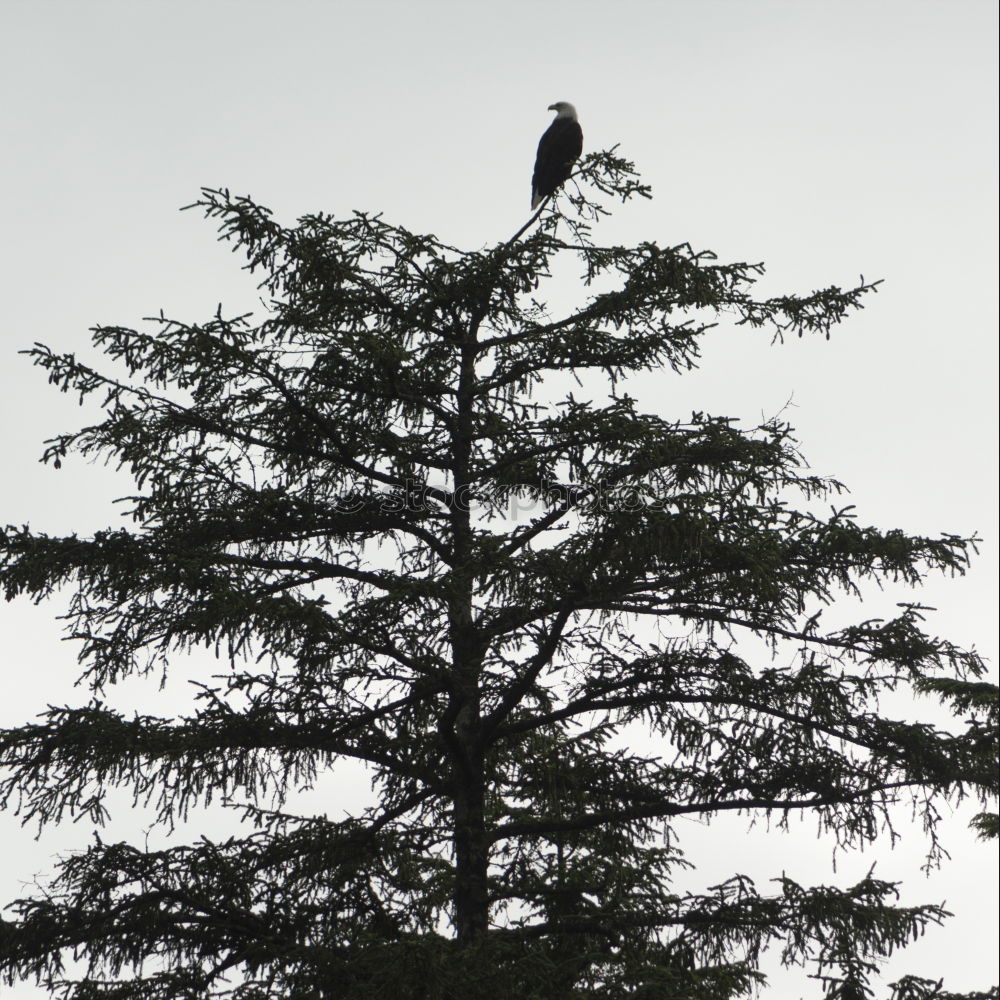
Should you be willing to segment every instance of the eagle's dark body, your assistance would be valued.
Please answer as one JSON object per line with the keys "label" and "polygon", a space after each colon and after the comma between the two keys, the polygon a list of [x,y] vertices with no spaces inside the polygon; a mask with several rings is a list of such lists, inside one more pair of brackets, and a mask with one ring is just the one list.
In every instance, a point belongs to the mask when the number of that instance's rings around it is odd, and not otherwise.
{"label": "eagle's dark body", "polygon": [[566,102],[558,102],[548,108],[557,112],[556,117],[542,136],[539,142],[532,180],[532,209],[537,208],[546,198],[550,196],[569,178],[574,163],[582,151],[582,133],[574,106]]}

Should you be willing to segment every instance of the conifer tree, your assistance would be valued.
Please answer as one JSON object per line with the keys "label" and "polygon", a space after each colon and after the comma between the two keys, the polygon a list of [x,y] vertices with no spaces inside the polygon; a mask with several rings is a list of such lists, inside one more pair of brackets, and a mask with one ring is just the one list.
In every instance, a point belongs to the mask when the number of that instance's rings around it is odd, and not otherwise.
{"label": "conifer tree", "polygon": [[[99,422],[50,440],[43,457],[58,467],[72,454],[111,460],[135,479],[125,523],[81,539],[7,526],[0,542],[0,574],[7,599],[71,593],[68,621],[88,696],[0,734],[1,801],[32,824],[105,819],[109,790],[126,787],[166,825],[207,801],[225,801],[242,811],[241,834],[156,848],[100,838],[58,861],[50,882],[12,904],[0,926],[0,970],[8,983],[33,978],[71,1000],[467,998],[721,1000],[752,995],[767,946],[816,973],[816,997],[865,999],[880,959],[947,917],[940,905],[904,906],[874,873],[855,885],[808,887],[784,875],[764,892],[742,874],[697,892],[678,889],[681,818],[812,816],[846,850],[889,836],[896,803],[912,804],[934,860],[942,804],[996,796],[996,695],[977,656],[925,631],[921,607],[831,630],[820,626],[824,606],[873,582],[893,589],[964,569],[976,539],[867,528],[838,497],[841,485],[806,469],[789,427],[778,419],[751,429],[723,416],[644,413],[627,390],[631,374],[694,366],[702,340],[720,317],[783,336],[826,335],[876,287],[870,283],[766,299],[753,295],[760,265],[723,263],[686,245],[602,245],[594,236],[611,201],[649,194],[615,150],[585,157],[569,191],[503,244],[467,252],[369,215],[310,215],[288,228],[250,199],[207,188],[198,203],[260,281],[265,313],[189,323],[160,316],[144,329],[97,326],[92,340],[109,358],[104,372],[39,344],[29,353],[57,388],[101,403]],[[171,671],[171,657],[204,646],[218,658],[182,717],[125,714],[107,703],[115,683],[145,671]],[[374,782],[369,808],[302,813],[295,793],[349,760],[363,762]],[[893,688],[933,695],[956,712],[951,730],[882,715],[877,697]],[[582,278],[577,307],[558,313],[545,299],[555,261],[576,259]],[[958,997],[939,984],[910,976],[890,987],[893,1000]]]}

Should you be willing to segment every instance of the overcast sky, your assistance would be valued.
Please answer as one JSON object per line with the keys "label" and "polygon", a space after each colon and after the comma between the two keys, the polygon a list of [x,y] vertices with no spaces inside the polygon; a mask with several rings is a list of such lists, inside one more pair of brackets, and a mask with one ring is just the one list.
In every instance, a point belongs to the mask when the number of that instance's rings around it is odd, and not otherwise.
{"label": "overcast sky", "polygon": [[[533,150],[557,99],[576,103],[588,151],[618,144],[653,187],[655,200],[622,209],[601,232],[605,241],[687,242],[727,259],[766,262],[766,294],[883,277],[880,293],[828,341],[814,338],[772,346],[763,332],[721,329],[709,337],[699,373],[648,377],[635,389],[646,406],[680,419],[696,409],[755,422],[785,410],[815,471],[847,482],[862,521],[923,533],[980,533],[983,554],[964,580],[934,581],[918,598],[940,609],[929,628],[996,658],[997,69],[995,0],[788,0],[557,2],[191,2],[0,0],[0,144],[3,171],[2,308],[0,371],[4,466],[0,519],[55,533],[87,532],[117,521],[110,501],[129,487],[109,471],[68,461],[60,472],[36,464],[43,439],[95,416],[52,390],[17,352],[37,341],[88,356],[88,328],[97,322],[134,325],[158,310],[191,321],[254,307],[253,285],[195,212],[179,213],[204,184],[254,196],[286,223],[307,212],[383,211],[387,220],[473,250],[508,236],[527,218]],[[763,881],[785,870],[801,881],[846,883],[878,860],[881,877],[905,879],[905,901],[947,902],[957,917],[891,963],[892,973],[946,974],[950,989],[980,988],[996,981],[996,851],[970,836],[967,811],[950,819],[946,839],[954,861],[924,881],[919,831],[907,830],[900,847],[830,865],[830,850],[805,824],[791,835],[698,830],[688,849],[708,885],[740,869]],[[60,642],[54,609],[0,606],[4,694],[0,725],[22,724],[47,703],[78,704],[72,648]],[[0,900],[10,899],[54,851],[86,844],[91,830],[85,821],[35,841],[8,816],[1,818]],[[818,996],[818,986],[780,975],[770,997]],[[141,834],[127,815],[114,820],[117,837]],[[913,594],[893,592],[874,611],[882,615]],[[39,991],[23,986],[3,996],[33,1000]],[[571,284],[557,293],[571,303],[579,291]]]}

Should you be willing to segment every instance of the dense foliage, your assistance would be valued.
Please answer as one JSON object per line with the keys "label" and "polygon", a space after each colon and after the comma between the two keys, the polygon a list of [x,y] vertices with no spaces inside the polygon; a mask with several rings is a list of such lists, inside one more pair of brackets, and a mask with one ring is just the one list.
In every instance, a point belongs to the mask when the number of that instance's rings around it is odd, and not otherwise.
{"label": "dense foliage", "polygon": [[[856,885],[808,887],[782,876],[766,894],[742,874],[697,893],[677,889],[682,856],[675,820],[734,812],[782,821],[807,811],[847,849],[890,835],[894,803],[912,802],[934,856],[941,803],[996,795],[996,695],[977,656],[925,632],[919,606],[831,631],[819,623],[823,606],[870,583],[915,585],[929,572],[962,573],[974,540],[866,528],[836,497],[841,485],[808,472],[784,423],[748,428],[704,413],[680,420],[641,411],[626,389],[632,373],[692,367],[702,338],[720,316],[776,334],[828,334],[874,288],[870,283],[764,300],[753,296],[759,265],[724,264],[687,246],[602,246],[593,238],[608,198],[649,194],[615,151],[586,157],[562,212],[546,209],[509,242],[466,252],[369,215],[305,217],[289,229],[249,199],[207,189],[198,204],[246,257],[267,299],[265,313],[190,324],[160,316],[146,331],[98,326],[93,341],[110,359],[104,372],[40,345],[29,353],[57,388],[102,402],[100,422],[50,441],[44,457],[58,466],[70,454],[111,458],[135,478],[126,527],[61,538],[10,525],[0,538],[0,575],[7,598],[72,593],[68,624],[92,700],[0,734],[3,803],[42,825],[81,815],[101,824],[109,790],[125,786],[166,825],[211,798],[243,809],[244,834],[158,849],[100,839],[59,861],[53,880],[0,923],[0,967],[10,982],[32,976],[73,1000],[200,998],[660,998],[718,1000],[752,993],[765,946],[817,973],[817,997],[864,998],[879,959],[947,916],[939,906],[898,906],[895,887],[871,875]],[[219,657],[184,717],[125,716],[105,701],[113,685],[200,646]],[[374,785],[370,809],[298,815],[295,794],[349,757],[366,764]],[[878,695],[899,688],[934,695],[956,711],[953,731],[881,715]],[[557,259],[581,264],[581,304],[558,315],[540,294]],[[895,1000],[955,997],[928,981],[908,977],[891,988]]]}

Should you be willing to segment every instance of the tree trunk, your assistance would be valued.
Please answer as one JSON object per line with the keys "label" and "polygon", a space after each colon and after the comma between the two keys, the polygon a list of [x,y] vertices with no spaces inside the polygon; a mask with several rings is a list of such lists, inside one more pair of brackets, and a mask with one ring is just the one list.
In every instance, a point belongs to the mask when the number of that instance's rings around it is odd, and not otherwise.
{"label": "tree trunk", "polygon": [[454,915],[458,944],[463,947],[486,935],[489,919],[489,905],[487,880],[488,862],[484,810],[485,790],[482,762],[466,760],[456,767],[454,807],[453,811],[455,862]]}

